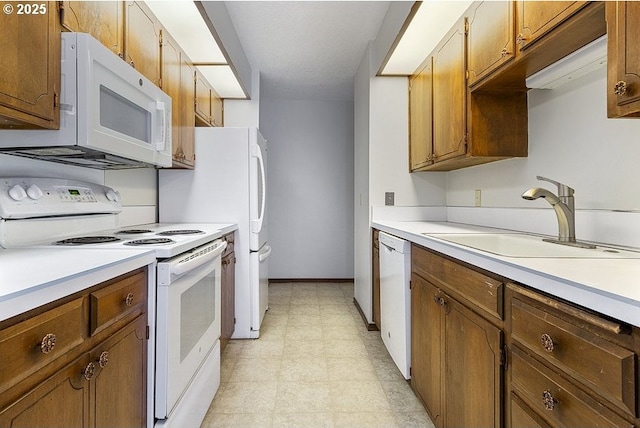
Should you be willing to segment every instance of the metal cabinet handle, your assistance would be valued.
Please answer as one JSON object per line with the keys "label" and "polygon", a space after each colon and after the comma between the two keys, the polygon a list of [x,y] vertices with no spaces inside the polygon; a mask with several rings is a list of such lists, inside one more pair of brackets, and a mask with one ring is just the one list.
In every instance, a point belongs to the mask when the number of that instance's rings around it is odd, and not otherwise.
{"label": "metal cabinet handle", "polygon": [[509,53],[507,49],[505,48],[504,47],[501,51],[501,57],[506,57]]}
{"label": "metal cabinet handle", "polygon": [[554,410],[555,406],[558,402],[553,396],[551,392],[549,390],[545,390],[542,394],[542,402],[546,410],[550,410],[550,411]]}
{"label": "metal cabinet handle", "polygon": [[92,362],[90,362],[83,370],[82,374],[84,378],[88,381],[92,379],[95,374],[96,369],[96,365]]}
{"label": "metal cabinet handle", "polygon": [[546,333],[545,333],[541,335],[540,340],[543,347],[547,352],[553,352],[554,348],[554,342],[550,335]]}
{"label": "metal cabinet handle", "polygon": [[101,367],[99,368],[103,368],[108,364],[109,360],[109,355],[108,351],[103,351],[97,360],[98,364]]}
{"label": "metal cabinet handle", "polygon": [[56,342],[56,335],[52,333],[49,333],[45,335],[41,341],[40,345],[40,349],[43,354],[46,354],[50,352],[54,349]]}
{"label": "metal cabinet handle", "polygon": [[516,43],[520,45],[524,43],[526,39],[522,33],[519,33],[516,38]]}
{"label": "metal cabinet handle", "polygon": [[443,297],[435,295],[434,294],[434,299],[435,303],[441,306],[445,306],[446,305],[446,301]]}
{"label": "metal cabinet handle", "polygon": [[614,94],[619,95],[623,95],[626,93],[627,89],[627,83],[624,81],[618,81],[614,86]]}
{"label": "metal cabinet handle", "polygon": [[133,305],[134,301],[134,295],[133,293],[129,293],[126,295],[125,302],[126,306],[130,307]]}

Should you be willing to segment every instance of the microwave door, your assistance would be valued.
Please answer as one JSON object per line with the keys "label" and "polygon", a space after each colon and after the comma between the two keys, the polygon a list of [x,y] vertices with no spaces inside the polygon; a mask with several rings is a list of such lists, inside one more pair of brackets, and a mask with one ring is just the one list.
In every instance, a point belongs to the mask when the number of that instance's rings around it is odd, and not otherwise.
{"label": "microwave door", "polygon": [[171,162],[171,98],[110,51],[105,49],[91,49],[92,55],[86,55],[87,50],[80,48],[78,54],[78,111],[87,114],[86,120],[80,120],[78,130],[78,144],[89,148],[148,163],[170,166]]}

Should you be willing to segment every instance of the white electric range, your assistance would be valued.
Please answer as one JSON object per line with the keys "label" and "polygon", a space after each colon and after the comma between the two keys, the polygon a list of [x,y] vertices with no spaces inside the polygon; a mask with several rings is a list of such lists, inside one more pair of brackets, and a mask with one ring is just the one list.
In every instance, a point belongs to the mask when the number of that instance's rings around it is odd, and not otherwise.
{"label": "white electric range", "polygon": [[153,412],[148,418],[158,426],[199,426],[219,386],[220,380],[220,321],[221,255],[227,245],[221,238],[223,231],[232,230],[233,225],[193,223],[184,224],[156,223],[123,228],[117,226],[118,214],[122,211],[120,196],[117,190],[101,185],[73,180],[44,178],[0,178],[0,248],[70,248],[86,250],[86,257],[91,257],[91,251],[115,249],[148,249],[154,252],[156,259],[155,286],[150,286],[149,313],[151,337],[149,353],[152,358],[149,363],[149,379],[155,383],[147,390],[155,392],[154,400],[148,400]]}

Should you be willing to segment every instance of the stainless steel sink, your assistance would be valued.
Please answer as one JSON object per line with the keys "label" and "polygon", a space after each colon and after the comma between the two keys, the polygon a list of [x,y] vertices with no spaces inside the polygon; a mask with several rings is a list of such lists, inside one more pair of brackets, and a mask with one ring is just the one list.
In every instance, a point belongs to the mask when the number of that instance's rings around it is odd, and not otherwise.
{"label": "stainless steel sink", "polygon": [[460,234],[442,234],[424,233],[426,236],[499,255],[509,257],[532,258],[599,258],[610,259],[627,258],[640,259],[640,252],[604,246],[597,246],[593,249],[576,247],[546,242],[539,236],[515,233],[511,234],[505,233],[494,234],[490,233],[476,234],[472,233]]}

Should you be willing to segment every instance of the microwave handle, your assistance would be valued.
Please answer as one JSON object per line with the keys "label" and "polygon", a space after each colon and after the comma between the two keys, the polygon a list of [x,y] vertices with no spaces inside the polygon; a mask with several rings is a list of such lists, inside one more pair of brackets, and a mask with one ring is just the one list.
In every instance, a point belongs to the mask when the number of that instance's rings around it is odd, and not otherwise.
{"label": "microwave handle", "polygon": [[167,133],[166,132],[166,110],[164,102],[158,101],[156,104],[156,111],[160,112],[161,118],[161,132],[159,141],[156,142],[156,150],[160,151],[164,151],[166,146]]}

